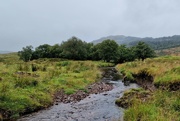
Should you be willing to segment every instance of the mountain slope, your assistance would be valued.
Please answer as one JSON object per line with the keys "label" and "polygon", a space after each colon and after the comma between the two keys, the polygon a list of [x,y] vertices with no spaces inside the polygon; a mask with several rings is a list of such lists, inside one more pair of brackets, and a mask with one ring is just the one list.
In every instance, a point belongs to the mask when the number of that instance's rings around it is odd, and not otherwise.
{"label": "mountain slope", "polygon": [[129,44],[127,43],[140,40],[143,39],[139,37],[135,37],[120,35],[113,35],[115,36],[111,36],[103,37],[97,40],[92,41],[92,43],[96,44],[99,43],[100,43],[104,40],[109,39],[114,40],[119,44]]}
{"label": "mountain slope", "polygon": [[125,36],[121,35],[118,35],[114,36],[110,36],[101,38],[97,40],[92,41],[92,43],[97,44],[97,43],[101,43],[104,40],[109,39],[114,40],[119,44],[124,44],[128,46],[132,46],[136,45],[139,41],[143,41],[147,43],[149,45],[154,49],[158,50],[162,49],[175,47],[180,46],[180,35],[176,35],[167,37],[161,37],[157,38],[147,37],[143,38],[137,37]]}

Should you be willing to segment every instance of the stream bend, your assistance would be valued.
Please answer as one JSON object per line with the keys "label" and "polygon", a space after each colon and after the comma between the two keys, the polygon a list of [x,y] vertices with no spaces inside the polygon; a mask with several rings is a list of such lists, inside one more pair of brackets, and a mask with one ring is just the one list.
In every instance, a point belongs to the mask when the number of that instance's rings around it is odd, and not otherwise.
{"label": "stream bend", "polygon": [[121,80],[119,80],[113,81],[114,76],[111,74],[117,74],[117,72],[113,70],[115,69],[113,68],[103,68],[105,69],[103,73],[104,75],[102,81],[112,84],[114,88],[112,90],[98,94],[92,94],[87,97],[79,102],[73,103],[66,103],[68,104],[61,103],[57,104],[59,105],[54,105],[48,109],[44,110],[34,113],[24,116],[17,121],[107,121],[118,120],[122,118],[123,118],[123,109],[121,109],[117,106],[115,104],[115,100],[120,97],[122,96],[124,91],[132,88],[136,88],[139,87],[135,84],[131,84],[128,86],[124,86],[124,85]]}

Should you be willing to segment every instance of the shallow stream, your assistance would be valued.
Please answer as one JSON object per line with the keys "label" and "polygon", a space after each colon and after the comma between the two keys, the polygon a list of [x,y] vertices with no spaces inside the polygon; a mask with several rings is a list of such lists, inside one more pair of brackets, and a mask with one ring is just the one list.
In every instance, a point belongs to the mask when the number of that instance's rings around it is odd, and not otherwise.
{"label": "shallow stream", "polygon": [[[60,103],[49,108],[45,110],[39,111],[39,112],[24,116],[17,121],[115,121],[123,118],[123,109],[121,109],[115,105],[115,100],[121,96],[122,96],[124,91],[129,89],[131,88],[135,88],[139,87],[135,84],[131,84],[128,86],[124,86],[124,85],[121,80],[116,81],[112,81],[112,75],[108,75],[110,76],[104,77],[103,81],[107,83],[113,84],[114,88],[110,91],[105,92],[98,94],[92,94],[87,97],[79,102],[75,103],[71,103],[63,104],[65,103]],[[109,71],[113,71],[109,67]]]}

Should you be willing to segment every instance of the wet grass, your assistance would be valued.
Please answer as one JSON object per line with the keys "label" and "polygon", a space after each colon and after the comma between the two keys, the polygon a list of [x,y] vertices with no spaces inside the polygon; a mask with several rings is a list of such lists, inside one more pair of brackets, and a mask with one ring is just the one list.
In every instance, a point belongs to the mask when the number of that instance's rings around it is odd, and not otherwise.
{"label": "wet grass", "polygon": [[58,59],[41,59],[28,62],[23,62],[19,60],[17,54],[13,53],[14,54],[8,54],[0,55],[0,119],[4,118],[5,119],[15,119],[22,115],[26,113],[32,112],[36,110],[48,107],[53,103],[53,96],[55,92],[63,88],[66,94],[71,94],[79,90],[83,90],[86,86],[95,82],[99,80],[101,76],[100,70],[97,68],[100,66],[107,66],[112,65],[107,63],[88,61],[74,61]]}
{"label": "wet grass", "polygon": [[[157,89],[150,94],[151,96],[148,100],[144,98],[138,98],[142,96],[135,96],[133,99],[132,96],[129,100],[131,99],[131,104],[125,112],[124,119],[126,121],[179,121],[180,119],[180,92],[179,88],[180,80],[180,57],[178,56],[163,56],[165,57],[160,57],[152,59],[147,59],[144,61],[136,61],[117,65],[116,68],[125,76],[131,79],[136,75],[140,73],[145,72],[147,76],[148,75],[152,76],[154,80],[153,83],[156,87]],[[122,102],[126,95],[130,95],[130,94],[135,91],[130,91],[117,101]],[[135,94],[139,94],[142,95],[139,92]],[[144,91],[146,90],[141,90]]]}
{"label": "wet grass", "polygon": [[143,101],[143,99],[136,98],[132,99],[133,101],[132,105],[125,111],[124,120],[127,121],[138,121],[136,120],[143,121],[179,121],[180,119],[180,101],[179,96],[180,98],[180,92],[173,92],[158,90],[154,92],[153,91],[153,96],[148,100],[147,101]]}
{"label": "wet grass", "polygon": [[128,78],[133,79],[133,74],[138,74],[142,72],[142,71],[146,72],[147,75],[150,75],[154,77],[154,84],[158,87],[159,87],[169,88],[170,85],[174,83],[180,83],[180,57],[178,56],[163,56],[165,57],[160,57],[152,59],[147,59],[144,61],[136,61],[123,64],[120,64],[116,66],[118,70],[121,70],[119,71],[128,77]]}

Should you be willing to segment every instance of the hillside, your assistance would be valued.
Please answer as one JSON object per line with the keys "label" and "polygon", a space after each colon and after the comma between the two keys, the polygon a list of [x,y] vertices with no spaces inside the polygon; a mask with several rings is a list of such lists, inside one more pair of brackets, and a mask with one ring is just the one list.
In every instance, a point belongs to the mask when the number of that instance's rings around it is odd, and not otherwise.
{"label": "hillside", "polygon": [[120,35],[113,35],[115,36],[111,36],[103,37],[97,40],[92,41],[92,43],[96,44],[100,43],[105,40],[108,39],[114,40],[119,44],[129,44],[131,42],[140,40],[143,39],[139,37],[135,37]]}
{"label": "hillside", "polygon": [[176,47],[180,46],[180,35],[176,35],[167,37],[161,37],[157,38],[147,37],[143,38],[137,37],[125,36],[121,35],[117,35],[115,36],[110,36],[101,38],[97,40],[92,41],[92,43],[96,44],[102,42],[103,40],[110,39],[114,40],[119,44],[124,44],[128,46],[132,46],[136,45],[139,41],[143,41],[145,42],[153,48],[153,49],[158,50],[169,48]]}
{"label": "hillside", "polygon": [[171,55],[180,56],[180,46],[177,47],[169,48],[168,49],[156,50],[157,55],[162,56],[167,55]]}

